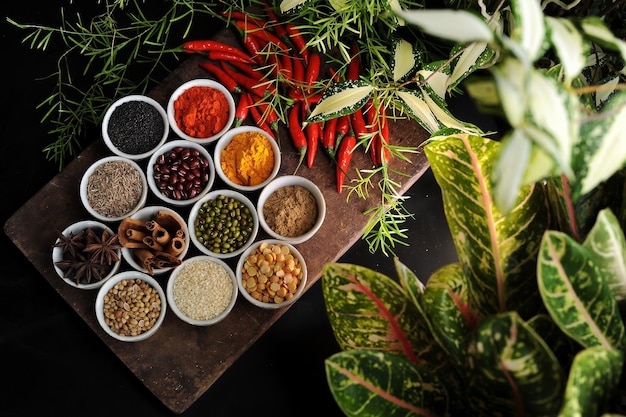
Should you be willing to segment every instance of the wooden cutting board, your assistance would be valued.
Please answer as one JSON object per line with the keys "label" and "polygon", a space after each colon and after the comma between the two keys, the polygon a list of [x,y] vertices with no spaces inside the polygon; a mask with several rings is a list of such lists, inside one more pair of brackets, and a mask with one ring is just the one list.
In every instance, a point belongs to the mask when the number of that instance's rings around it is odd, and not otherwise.
{"label": "wooden cutting board", "polygon": [[[90,218],[79,199],[79,184],[84,171],[95,161],[111,154],[100,139],[93,143],[9,218],[4,227],[5,232],[41,274],[114,353],[161,402],[176,414],[182,413],[189,407],[288,309],[264,310],[252,305],[240,296],[233,311],[225,320],[211,327],[194,327],[181,321],[169,310],[161,329],[150,339],[137,343],[126,343],[112,339],[99,326],[93,309],[97,290],[85,291],[70,286],[57,276],[51,260],[52,246],[58,233],[73,222]],[[322,190],[326,200],[327,214],[323,226],[312,239],[297,246],[305,258],[308,268],[307,290],[318,281],[325,263],[336,261],[361,237],[368,218],[363,212],[381,202],[380,192],[375,183],[367,199],[337,193],[334,168],[323,152],[319,152],[313,169],[302,165],[296,173],[311,180]],[[195,78],[211,78],[207,72],[198,67],[201,57],[193,56],[187,59],[149,94],[165,107],[170,94],[182,83]],[[406,192],[428,167],[425,155],[420,151],[408,155],[411,162],[393,158],[390,164],[392,170],[406,174],[391,176],[400,184],[400,193]],[[429,136],[416,122],[406,120],[396,121],[390,122],[390,142],[402,146],[417,147]],[[282,165],[279,175],[292,174],[296,171],[297,154],[284,127],[279,136],[282,154]],[[363,151],[356,151],[351,167],[370,168],[372,163]],[[155,196],[150,196],[146,205],[163,205]],[[164,288],[169,274],[156,277]],[[176,209],[186,220],[189,208]],[[199,251],[191,248],[187,256],[200,255]],[[224,188],[223,184],[217,179],[213,189]],[[255,204],[258,194],[252,193],[248,195]],[[235,259],[228,262],[233,268],[237,264]],[[121,270],[130,270],[129,266],[124,263]],[[257,239],[268,237],[261,232]],[[147,161],[139,163],[144,167]]]}

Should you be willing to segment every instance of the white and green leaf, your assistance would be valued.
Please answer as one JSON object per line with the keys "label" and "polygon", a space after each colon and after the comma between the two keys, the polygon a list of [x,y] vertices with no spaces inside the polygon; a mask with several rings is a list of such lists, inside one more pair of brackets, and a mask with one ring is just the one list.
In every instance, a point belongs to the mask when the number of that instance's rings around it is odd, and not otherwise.
{"label": "white and green leaf", "polygon": [[611,399],[611,395],[618,386],[623,366],[624,352],[612,350],[599,346],[595,346],[581,351],[575,357],[571,367],[563,400],[563,406],[558,415],[559,417],[580,416],[600,416],[604,404]]}
{"label": "white and green leaf", "polygon": [[323,121],[343,115],[352,113],[363,106],[371,96],[375,88],[363,81],[357,80],[350,80],[333,84],[326,89],[320,101],[315,107],[309,116],[307,122]]}
{"label": "white and green leaf", "polygon": [[399,279],[400,284],[406,294],[413,302],[418,310],[423,312],[422,303],[422,299],[425,286],[410,268],[409,268],[396,257],[395,256],[394,261],[395,269]]}
{"label": "white and green leaf", "polygon": [[625,330],[615,298],[611,293],[608,283],[603,277],[599,268],[595,263],[590,252],[565,233],[557,231],[547,231],[542,240],[538,258],[537,275],[539,291],[547,309],[553,319],[567,335],[578,341],[583,347],[601,346],[606,349],[623,349],[626,344]]}
{"label": "white and green leaf", "polygon": [[594,16],[588,16],[582,19],[581,26],[584,32],[591,40],[605,48],[619,52],[623,60],[626,60],[626,42],[623,40],[615,36],[600,17]]}
{"label": "white and green leaf", "polygon": [[476,70],[482,68],[494,55],[494,51],[488,47],[487,42],[474,42],[466,46],[456,61],[452,72],[447,81],[446,89],[454,88],[464,79]]}
{"label": "white and green leaf", "polygon": [[470,401],[484,415],[518,415],[520,410],[524,410],[524,415],[535,416],[545,416],[556,415],[561,405],[562,395],[565,389],[566,377],[557,358],[541,337],[514,311],[491,316],[482,321],[469,344],[468,373],[470,380],[469,385],[473,387],[467,395]]}
{"label": "white and green leaf", "polygon": [[617,301],[626,300],[626,240],[619,221],[610,209],[604,209],[599,212],[596,222],[583,242],[583,246],[589,250],[593,257],[595,263],[599,269],[601,274],[607,282],[610,291],[615,297]]}
{"label": "white and green leaf", "polygon": [[503,213],[509,212],[514,205],[519,195],[520,190],[523,184],[525,174],[528,168],[532,150],[532,142],[527,138],[522,129],[513,129],[503,138],[501,149],[495,167],[492,178],[493,184],[494,199],[497,206]]}
{"label": "white and green leaf", "polygon": [[409,114],[428,132],[432,134],[440,129],[441,127],[437,119],[426,102],[423,100],[422,95],[415,91],[405,90],[399,90],[394,93],[404,104],[404,107]]}
{"label": "white and green leaf", "polygon": [[546,17],[546,22],[549,28],[550,39],[561,62],[564,71],[565,81],[568,85],[575,78],[579,76],[585,66],[589,49],[589,45],[577,28],[570,20],[561,18]]}
{"label": "white and green leaf", "polygon": [[490,42],[493,38],[493,32],[485,20],[481,17],[471,12],[465,10],[425,9],[417,10],[404,10],[399,12],[398,15],[408,23],[419,27],[425,32],[436,37],[461,43],[473,42],[477,41],[486,42]]}
{"label": "white and green leaf", "polygon": [[303,6],[306,2],[311,1],[309,0],[282,0],[279,7],[280,7],[280,12],[283,13],[288,13],[293,12],[297,10]]}
{"label": "white and green leaf", "polygon": [[[510,38],[519,45],[531,62],[541,57],[546,48],[545,47],[546,30],[543,12],[539,0],[511,0],[511,6],[514,18],[514,26]],[[523,56],[518,58],[525,60]]]}
{"label": "white and green leaf", "polygon": [[413,75],[421,63],[419,50],[415,49],[415,45],[399,37],[394,43],[392,62],[393,81],[396,82],[404,80]]}
{"label": "white and green leaf", "polygon": [[518,127],[522,125],[528,104],[528,77],[527,73],[528,67],[519,60],[508,57],[502,59],[497,65],[491,68],[491,73],[493,74],[502,107],[508,121],[512,127]]}

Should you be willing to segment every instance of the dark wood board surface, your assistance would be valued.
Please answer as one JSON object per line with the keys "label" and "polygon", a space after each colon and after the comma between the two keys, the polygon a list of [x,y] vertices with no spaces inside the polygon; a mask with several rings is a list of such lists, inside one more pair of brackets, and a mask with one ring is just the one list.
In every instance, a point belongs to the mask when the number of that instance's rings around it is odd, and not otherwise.
{"label": "dark wood board surface", "polygon": [[[286,310],[262,310],[252,305],[240,296],[231,314],[223,321],[212,327],[193,327],[182,322],[169,311],[162,327],[152,338],[142,342],[129,344],[112,339],[98,326],[93,307],[97,291],[79,290],[68,285],[56,275],[51,259],[51,251],[57,232],[74,222],[90,217],[81,205],[78,191],[81,177],[90,164],[110,153],[101,141],[95,141],[9,218],[4,227],[5,232],[47,281],[147,388],[165,405],[175,413],[182,413],[216,381]],[[380,192],[374,187],[367,200],[353,196],[347,201],[347,193],[337,194],[334,169],[324,155],[320,153],[313,168],[299,167],[297,174],[310,179],[320,187],[327,202],[327,216],[319,232],[310,240],[297,246],[305,258],[308,268],[307,289],[319,279],[324,264],[338,259],[360,238],[367,221],[364,211],[380,202]],[[208,74],[197,65],[199,57],[190,57],[148,94],[165,106],[172,91],[185,81],[195,78],[210,78]],[[429,166],[422,151],[410,155],[411,163],[393,158],[390,167],[407,175],[394,175],[403,194],[416,181]],[[415,121],[390,121],[390,137],[392,143],[405,146],[418,147],[428,136]],[[279,175],[294,174],[297,164],[297,156],[286,132],[280,133],[283,162]],[[352,167],[369,168],[369,157],[362,152],[356,152]],[[165,287],[169,273],[156,278]],[[188,215],[188,208],[176,209],[185,219]],[[163,204],[152,195],[147,204]],[[199,255],[199,251],[191,248],[187,256]],[[252,193],[248,196],[255,202],[257,194]],[[217,179],[214,188],[223,186]],[[125,262],[120,270],[129,270]],[[228,262],[233,268],[237,259]],[[261,232],[257,239],[265,237]],[[139,164],[145,167],[146,160]]]}

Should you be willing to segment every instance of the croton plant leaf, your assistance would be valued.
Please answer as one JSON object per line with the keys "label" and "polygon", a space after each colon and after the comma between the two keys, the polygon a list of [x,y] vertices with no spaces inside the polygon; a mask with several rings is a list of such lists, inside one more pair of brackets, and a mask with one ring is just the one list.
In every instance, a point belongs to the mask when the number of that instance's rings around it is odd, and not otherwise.
{"label": "croton plant leaf", "polygon": [[616,405],[609,402],[619,382],[623,366],[624,352],[608,349],[598,345],[583,350],[577,354],[571,367],[566,387],[562,408],[559,413],[559,417],[579,416],[590,417],[600,416],[608,407]]}
{"label": "croton plant leaf", "polygon": [[335,400],[346,416],[429,416],[433,417],[453,415],[450,411],[452,404],[447,388],[430,370],[398,356],[379,351],[365,350],[352,350],[338,353],[327,359],[325,365],[328,383]]}
{"label": "croton plant leaf", "polygon": [[536,270],[536,257],[542,236],[548,225],[548,216],[543,188],[537,185],[523,187],[515,204],[505,216],[494,203],[489,177],[493,168],[494,156],[499,150],[500,143],[483,137],[466,135],[432,138],[424,148],[437,182],[441,189],[445,214],[460,263],[467,279],[471,304],[484,316],[517,309],[524,318],[536,315],[541,303],[537,293],[537,286],[534,277]]}
{"label": "croton plant leaf", "polygon": [[401,286],[395,281],[385,275],[361,266],[341,263],[329,263],[324,266],[322,274],[322,288],[328,317],[336,339],[342,350],[365,349],[379,350],[404,357],[415,363],[431,363],[440,366],[445,362],[443,353],[434,340],[426,322],[411,299],[406,296]]}
{"label": "croton plant leaf", "polygon": [[541,313],[531,318],[527,323],[547,344],[558,359],[563,369],[569,369],[575,356],[581,349],[580,345],[562,331],[547,313]]}
{"label": "croton plant leaf", "polygon": [[469,299],[466,278],[459,264],[453,263],[440,268],[431,275],[424,290],[423,301],[427,316],[430,323],[437,324],[432,326],[433,333],[439,344],[453,360],[458,367],[464,363],[467,356],[467,347],[468,339],[478,320],[476,312],[472,309]]}
{"label": "croton plant leaf", "polygon": [[601,274],[607,282],[611,293],[615,296],[616,300],[620,301],[626,299],[626,240],[620,224],[617,218],[610,209],[603,209],[598,215],[596,222],[583,243],[583,246],[590,251]]}
{"label": "croton plant leaf", "polygon": [[607,349],[623,350],[626,345],[625,331],[616,300],[589,251],[566,234],[558,231],[547,231],[542,239],[540,252],[538,256],[537,276],[540,293],[547,309],[557,325],[568,335],[585,347],[601,346]]}
{"label": "croton plant leaf", "polygon": [[476,330],[468,348],[468,368],[466,373],[469,379],[469,401],[485,415],[530,416],[554,416],[560,408],[566,381],[566,377],[557,358],[547,345],[527,323],[522,320],[515,311],[491,316],[482,321]]}
{"label": "croton plant leaf", "polygon": [[402,288],[406,294],[413,302],[418,310],[423,311],[422,300],[425,286],[419,279],[412,270],[399,260],[396,256],[394,259],[394,265]]}

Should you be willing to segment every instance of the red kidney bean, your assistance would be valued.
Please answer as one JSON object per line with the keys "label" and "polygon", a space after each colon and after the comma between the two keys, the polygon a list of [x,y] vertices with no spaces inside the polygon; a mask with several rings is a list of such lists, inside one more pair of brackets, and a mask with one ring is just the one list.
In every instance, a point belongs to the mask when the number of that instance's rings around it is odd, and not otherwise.
{"label": "red kidney bean", "polygon": [[194,198],[206,187],[209,179],[209,161],[198,150],[179,146],[169,151],[158,156],[153,167],[155,183],[160,192],[166,197],[179,200]]}

